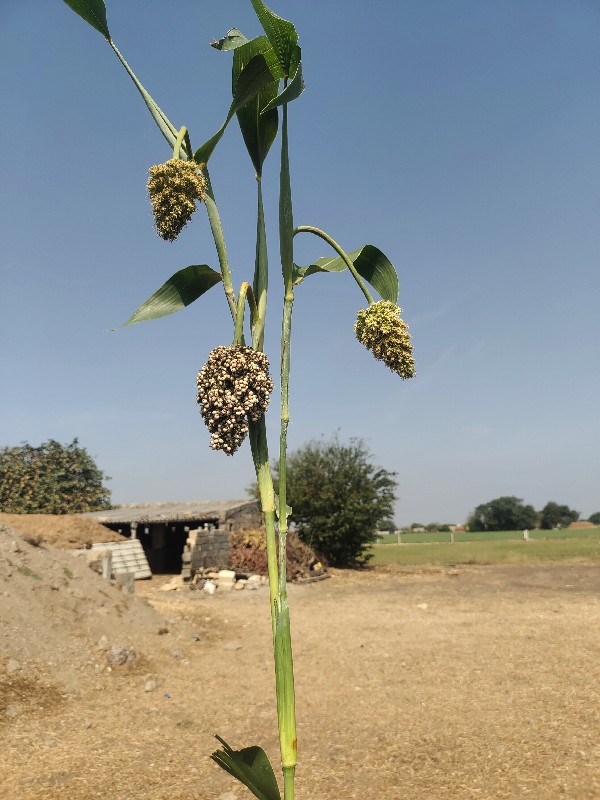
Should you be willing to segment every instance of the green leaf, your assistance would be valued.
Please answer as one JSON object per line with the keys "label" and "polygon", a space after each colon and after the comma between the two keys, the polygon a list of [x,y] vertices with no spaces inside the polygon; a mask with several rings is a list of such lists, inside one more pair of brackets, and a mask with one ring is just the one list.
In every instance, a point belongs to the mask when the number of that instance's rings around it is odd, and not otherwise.
{"label": "green leaf", "polygon": [[222,280],[220,273],[205,265],[193,265],[182,269],[176,273],[167,281],[147,300],[138,308],[122,327],[149,320],[156,319],[169,315],[189,305],[213,286]]}
{"label": "green leaf", "polygon": [[217,740],[223,745],[223,750],[217,750],[211,754],[211,758],[228,773],[239,780],[243,784],[260,800],[281,800],[278,784],[272,767],[264,750],[256,745],[235,752],[221,737],[216,736]]}
{"label": "green leaf", "polygon": [[279,62],[286,76],[293,74],[293,66],[295,55],[295,49],[298,39],[298,34],[293,24],[277,15],[272,11],[260,0],[251,0],[252,4],[262,26],[277,56]]}
{"label": "green leaf", "polygon": [[107,23],[105,3],[101,0],[63,0],[67,5],[94,28],[110,41],[110,34]]}
{"label": "green leaf", "polygon": [[218,40],[211,42],[211,46],[216,49],[222,51],[226,51],[236,49],[249,41],[237,28],[231,28],[224,37]]}
{"label": "green leaf", "polygon": [[[358,273],[373,286],[383,299],[397,303],[399,290],[398,276],[393,265],[385,255],[377,248],[372,245],[366,245],[348,254]],[[320,272],[341,272],[346,269],[346,265],[340,255],[333,258],[321,258],[308,267],[299,267],[294,264],[294,285],[300,284],[307,276]]]}
{"label": "green leaf", "polygon": [[264,115],[262,111],[277,95],[279,78],[283,73],[267,37],[262,36],[254,39],[235,50],[232,69],[232,87],[235,96],[241,73],[255,55],[263,55],[275,79],[238,110],[237,115],[239,126],[249,154],[258,175],[262,174],[262,165],[277,134],[278,124],[278,115],[276,109]]}
{"label": "green leaf", "polygon": [[[159,129],[171,147],[174,148],[178,133],[178,129],[170,122],[164,113],[145,89],[114,43],[110,40],[110,45],[134,83]],[[182,149],[187,157],[190,159],[192,154],[188,136],[185,141]]]}
{"label": "green leaf", "polygon": [[259,53],[252,58],[240,73],[236,85],[233,99],[226,120],[218,131],[194,153],[194,158],[197,163],[206,163],[214,150],[234,114],[261,91],[264,87],[273,82],[274,77],[270,70],[264,55]]}
{"label": "green leaf", "polygon": [[292,101],[301,95],[305,88],[302,71],[302,67],[301,62],[299,62],[294,76],[290,83],[284,89],[280,94],[264,107],[261,113],[266,114],[270,112],[279,106]]}

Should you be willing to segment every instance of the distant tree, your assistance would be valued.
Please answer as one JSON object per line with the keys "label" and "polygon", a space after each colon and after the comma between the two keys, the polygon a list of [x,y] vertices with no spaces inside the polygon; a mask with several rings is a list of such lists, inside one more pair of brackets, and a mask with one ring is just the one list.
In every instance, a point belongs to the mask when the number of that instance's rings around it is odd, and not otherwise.
{"label": "distant tree", "polygon": [[391,533],[395,532],[398,528],[398,527],[393,519],[387,519],[380,522],[378,530],[387,531]]}
{"label": "distant tree", "polygon": [[524,505],[522,500],[512,495],[495,499],[487,503],[477,506],[469,518],[468,525],[470,531],[520,530],[535,527],[536,513],[532,505]]}
{"label": "distant tree", "polygon": [[425,525],[419,522],[414,522],[410,525],[410,529],[413,530],[421,529],[425,529]]}
{"label": "distant tree", "polygon": [[81,513],[110,507],[110,490],[103,485],[103,480],[110,480],[97,466],[86,450],[78,445],[76,437],[70,444],[64,445],[51,439],[35,448],[26,442],[17,447],[5,447],[0,450],[0,511],[21,514],[47,513],[52,514]]}
{"label": "distant tree", "polygon": [[600,525],[600,512],[595,512],[588,517],[588,521],[595,525]]}
{"label": "distant tree", "polygon": [[[311,441],[287,457],[287,500],[292,509],[290,520],[294,523],[301,539],[319,553],[333,566],[350,567],[365,564],[369,557],[364,547],[373,542],[380,525],[392,519],[396,486],[395,473],[377,466],[373,463],[372,456],[362,440],[353,439],[346,445],[334,437],[329,440]],[[276,486],[279,478],[279,463],[274,464]],[[248,490],[253,496],[257,489],[254,484]]]}
{"label": "distant tree", "polygon": [[548,502],[542,510],[540,523],[542,529],[553,529],[559,527],[568,527],[570,523],[579,519],[579,512],[569,508],[567,505],[560,505],[555,502]]}

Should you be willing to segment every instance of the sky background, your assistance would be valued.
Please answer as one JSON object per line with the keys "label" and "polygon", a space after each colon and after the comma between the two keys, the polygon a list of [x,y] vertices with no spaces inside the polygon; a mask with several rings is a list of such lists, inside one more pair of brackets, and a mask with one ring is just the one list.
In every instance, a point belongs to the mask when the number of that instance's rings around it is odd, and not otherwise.
{"label": "sky background", "polygon": [[[477,504],[513,494],[540,509],[549,499],[574,507],[585,517],[600,509],[600,224],[600,3],[594,0],[384,0],[276,1],[273,10],[297,24],[307,91],[290,106],[292,175],[295,223],[321,226],[349,250],[371,242],[385,252],[400,272],[400,302],[413,337],[418,377],[406,383],[391,373],[354,339],[353,322],[365,300],[348,274],[311,277],[297,289],[293,320],[290,449],[320,436],[364,439],[378,465],[398,473],[397,523],[463,522]],[[241,498],[254,475],[247,442],[233,459],[212,450],[195,402],[195,376],[213,347],[232,341],[229,313],[220,286],[174,316],[111,333],[174,272],[194,262],[218,266],[206,217],[201,207],[176,243],[165,243],[155,235],[145,188],[148,167],[172,155],[119,61],[101,37],[59,0],[2,0],[0,7],[1,177],[0,446],[77,438],[110,477],[113,503]],[[196,148],[219,128],[230,104],[230,56],[208,46],[234,25],[251,38],[261,32],[250,3],[239,0],[108,0],[108,20],[113,39],[152,96],[176,126],[187,125]],[[256,192],[252,166],[234,121],[209,163],[236,283],[252,279]],[[266,347],[276,368],[281,298],[276,215],[278,143],[267,161],[264,178],[272,272]],[[321,240],[297,237],[297,264],[330,254]],[[268,418],[272,454],[278,449],[278,401],[274,398]]]}

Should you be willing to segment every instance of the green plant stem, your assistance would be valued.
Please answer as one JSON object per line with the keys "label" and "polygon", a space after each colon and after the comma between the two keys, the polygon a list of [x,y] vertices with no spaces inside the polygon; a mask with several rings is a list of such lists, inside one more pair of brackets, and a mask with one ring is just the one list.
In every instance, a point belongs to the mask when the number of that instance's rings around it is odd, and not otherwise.
{"label": "green plant stem", "polygon": [[173,153],[173,158],[180,159],[180,154],[181,148],[183,141],[186,136],[187,132],[187,128],[184,126],[182,126],[178,133],[176,141],[174,146]]}
{"label": "green plant stem", "polygon": [[206,192],[204,202],[208,215],[211,231],[217,252],[225,294],[229,305],[232,318],[235,321],[237,310],[236,300],[232,282],[231,274],[221,220],[215,200],[207,164],[202,166],[202,170],[207,183]]}
{"label": "green plant stem", "polygon": [[282,135],[280,177],[279,224],[280,252],[284,285],[284,302],[282,318],[281,351],[280,457],[279,462],[279,599],[275,646],[277,699],[280,745],[284,778],[284,800],[293,800],[295,767],[297,760],[297,743],[294,680],[289,611],[287,603],[286,572],[286,548],[288,511],[286,478],[287,448],[287,432],[289,421],[289,393],[291,326],[293,303],[293,223],[288,138],[288,106],[284,103],[282,111]]}
{"label": "green plant stem", "polygon": [[283,768],[284,784],[284,798],[287,800],[293,800],[294,796],[294,787],[295,767]]}
{"label": "green plant stem", "polygon": [[286,541],[288,526],[287,521],[289,513],[287,503],[287,434],[289,423],[289,387],[291,336],[291,324],[294,296],[291,287],[285,293],[282,320],[281,349],[281,399],[280,422],[279,493],[279,566],[280,594],[283,598],[287,597],[286,580]]}
{"label": "green plant stem", "polygon": [[311,233],[325,240],[338,254],[342,258],[370,305],[375,303],[366,285],[356,269],[348,254],[344,251],[338,243],[326,233],[320,229],[313,226],[297,226],[293,232],[293,237],[299,233],[306,232]]}
{"label": "green plant stem", "polygon": [[244,339],[244,334],[243,330],[245,306],[247,292],[249,288],[249,284],[247,282],[243,282],[240,287],[238,295],[234,332],[233,344],[238,345],[242,344]]}
{"label": "green plant stem", "polygon": [[252,329],[252,342],[255,349],[262,350],[264,343],[264,333],[266,316],[268,281],[268,259],[262,191],[262,183],[261,176],[257,174],[257,228],[255,262],[255,268],[253,286],[257,307],[256,321]]}
{"label": "green plant stem", "polygon": [[278,590],[277,551],[275,527],[275,497],[272,476],[270,468],[265,419],[263,416],[257,423],[249,422],[249,437],[263,515],[266,533],[266,540],[270,601],[273,635],[275,639],[278,604]]}
{"label": "green plant stem", "polygon": [[235,320],[233,345],[244,345],[244,333],[243,329],[244,321],[245,307],[246,299],[250,308],[251,316],[251,327],[255,324],[258,311],[253,291],[248,282],[243,282],[240,287],[238,295]]}

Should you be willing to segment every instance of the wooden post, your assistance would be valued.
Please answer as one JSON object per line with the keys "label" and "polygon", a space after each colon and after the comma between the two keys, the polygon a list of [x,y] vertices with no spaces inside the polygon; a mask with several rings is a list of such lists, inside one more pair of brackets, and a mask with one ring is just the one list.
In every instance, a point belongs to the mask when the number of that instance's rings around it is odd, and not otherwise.
{"label": "wooden post", "polygon": [[102,564],[102,575],[106,580],[110,580],[112,576],[112,550],[107,550],[103,557]]}

